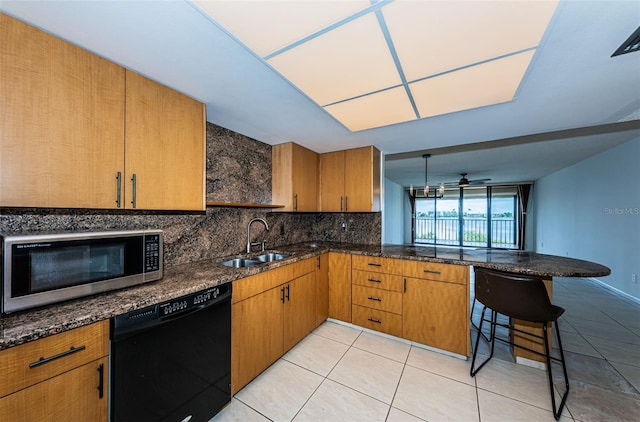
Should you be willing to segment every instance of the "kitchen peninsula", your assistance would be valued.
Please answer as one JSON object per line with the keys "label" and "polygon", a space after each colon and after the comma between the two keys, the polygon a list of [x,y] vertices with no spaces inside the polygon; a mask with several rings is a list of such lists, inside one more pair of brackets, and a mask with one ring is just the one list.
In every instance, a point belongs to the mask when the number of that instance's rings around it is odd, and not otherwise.
{"label": "kitchen peninsula", "polygon": [[270,270],[329,252],[423,262],[480,267],[549,278],[554,277],[596,277],[611,274],[608,267],[592,262],[569,258],[518,251],[478,250],[450,247],[433,247],[390,245],[366,245],[332,242],[302,243],[278,248],[279,251],[291,254],[287,259],[244,269],[229,268],[218,264],[218,260],[206,260],[165,268],[163,280],[131,288],[88,297],[29,311],[0,317],[0,350],[99,321],[136,309]]}

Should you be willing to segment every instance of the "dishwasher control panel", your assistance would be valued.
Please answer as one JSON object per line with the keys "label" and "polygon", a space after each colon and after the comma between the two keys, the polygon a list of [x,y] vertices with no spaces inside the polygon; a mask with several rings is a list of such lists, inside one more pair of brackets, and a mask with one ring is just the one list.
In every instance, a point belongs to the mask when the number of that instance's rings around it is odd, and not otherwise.
{"label": "dishwasher control panel", "polygon": [[163,317],[189,310],[194,307],[200,307],[217,300],[225,296],[225,292],[230,294],[230,285],[221,285],[199,292],[159,304],[159,316]]}
{"label": "dishwasher control panel", "polygon": [[179,317],[181,314],[200,309],[231,298],[231,288],[232,284],[228,283],[187,295],[154,305],[139,309],[134,310],[114,317],[112,323],[113,328],[123,334],[132,329],[137,329],[142,325],[151,325],[160,319]]}

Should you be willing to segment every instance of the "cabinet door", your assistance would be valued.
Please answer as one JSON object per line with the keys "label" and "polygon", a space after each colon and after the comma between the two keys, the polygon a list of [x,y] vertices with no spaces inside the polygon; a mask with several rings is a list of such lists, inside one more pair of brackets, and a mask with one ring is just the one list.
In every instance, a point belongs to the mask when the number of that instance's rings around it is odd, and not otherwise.
{"label": "cabinet door", "polygon": [[335,152],[321,154],[319,160],[320,164],[319,169],[319,174],[320,192],[319,196],[320,202],[320,211],[327,212],[340,212],[344,211],[345,201],[344,193],[345,177],[345,151],[337,151]]}
{"label": "cabinet door", "polygon": [[[126,146],[125,155],[127,208],[179,210],[205,210],[205,112],[203,104],[171,89],[130,71],[126,71]],[[131,179],[135,175],[135,190]]]}
{"label": "cabinet door", "polygon": [[346,150],[345,155],[344,190],[346,198],[346,211],[351,212],[371,212],[380,210],[380,152],[372,146]]}
{"label": "cabinet door", "polygon": [[232,309],[232,366],[231,373],[232,395],[238,391],[279,358],[283,353],[283,320],[284,310],[281,287],[276,287],[263,293],[233,304]]}
{"label": "cabinet door", "polygon": [[316,286],[316,290],[314,303],[315,317],[315,328],[328,318],[329,306],[329,254],[325,253],[317,257],[318,262],[318,266],[316,270],[316,278],[315,282]]}
{"label": "cabinet door", "polygon": [[463,355],[468,355],[469,320],[466,289],[466,285],[420,279],[406,278],[406,291],[403,297],[403,337],[407,339]]}
{"label": "cabinet door", "polygon": [[[108,357],[84,365],[0,399],[0,421],[87,421],[106,422],[108,415]],[[98,386],[102,386],[102,396],[100,396]]]}
{"label": "cabinet door", "polygon": [[294,207],[296,211],[309,212],[314,212],[318,210],[318,155],[314,152],[300,146],[294,145],[292,180],[294,200],[295,202]]}
{"label": "cabinet door", "polygon": [[311,272],[288,283],[284,286],[286,300],[285,305],[284,328],[284,352],[289,350],[310,332],[315,328],[316,324],[314,305],[316,295],[315,272]]}
{"label": "cabinet door", "polygon": [[117,172],[124,172],[124,123],[125,69],[84,50],[34,28],[0,12],[0,128],[0,206],[86,208],[115,208],[117,196]]}
{"label": "cabinet door", "polygon": [[276,145],[272,149],[272,199],[274,203],[284,205],[283,211],[317,211],[318,207],[318,154],[292,142]]}
{"label": "cabinet door", "polygon": [[351,322],[351,308],[352,304],[351,293],[351,254],[336,253],[330,252],[329,255],[329,317],[347,322]]}

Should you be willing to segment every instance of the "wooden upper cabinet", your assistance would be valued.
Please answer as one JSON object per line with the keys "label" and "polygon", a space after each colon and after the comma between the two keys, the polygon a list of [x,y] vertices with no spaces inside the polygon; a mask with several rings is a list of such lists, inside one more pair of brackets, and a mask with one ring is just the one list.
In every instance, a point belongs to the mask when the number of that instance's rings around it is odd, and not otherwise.
{"label": "wooden upper cabinet", "polygon": [[375,212],[380,211],[380,152],[374,147],[370,146],[345,151],[345,195],[347,199],[346,211],[353,212]]}
{"label": "wooden upper cabinet", "polygon": [[133,72],[126,71],[126,147],[125,151],[126,187],[126,208],[158,210],[164,209],[179,210],[205,210],[205,108],[203,104],[187,96]]}
{"label": "wooden upper cabinet", "polygon": [[125,70],[119,66],[4,14],[0,14],[0,206],[87,208],[115,208],[117,196],[117,171],[123,171]]}
{"label": "wooden upper cabinet", "polygon": [[[126,70],[122,67],[13,18],[0,13],[0,198],[0,206],[25,207],[199,210],[205,210],[205,118],[204,105],[182,94]],[[132,203],[134,190],[130,179],[136,174],[136,207]]]}
{"label": "wooden upper cabinet", "polygon": [[380,210],[380,152],[373,146],[334,152],[320,155],[320,210],[330,212],[376,212]]}
{"label": "wooden upper cabinet", "polygon": [[283,211],[308,211],[313,212],[318,210],[318,154],[299,145],[291,142],[277,145],[272,148],[272,203],[284,205]]}
{"label": "wooden upper cabinet", "polygon": [[344,190],[345,178],[345,151],[337,151],[319,155],[320,193],[319,198],[320,206],[320,210],[326,212],[340,212],[344,211],[345,201],[345,194]]}

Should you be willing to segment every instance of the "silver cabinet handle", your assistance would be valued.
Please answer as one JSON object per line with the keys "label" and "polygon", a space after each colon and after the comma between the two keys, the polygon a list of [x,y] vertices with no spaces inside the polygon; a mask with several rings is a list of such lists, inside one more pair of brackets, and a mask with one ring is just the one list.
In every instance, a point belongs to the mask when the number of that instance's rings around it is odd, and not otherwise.
{"label": "silver cabinet handle", "polygon": [[117,186],[117,195],[116,202],[117,208],[121,208],[121,190],[122,176],[121,172],[118,171],[116,176]]}
{"label": "silver cabinet handle", "polygon": [[371,263],[366,264],[369,266],[381,267],[382,265],[383,264]]}
{"label": "silver cabinet handle", "polygon": [[345,212],[348,212],[348,196],[345,196]]}
{"label": "silver cabinet handle", "polygon": [[343,196],[341,196],[340,201],[340,210],[342,213],[343,209]]}
{"label": "silver cabinet handle", "polygon": [[298,194],[295,194],[294,197],[294,202],[295,200],[294,207],[294,211],[297,211],[298,209]]}
{"label": "silver cabinet handle", "polygon": [[369,321],[380,324],[383,322],[377,319],[372,318],[368,318],[368,322]]}
{"label": "silver cabinet handle", "polygon": [[33,362],[29,364],[29,368],[33,368],[38,366],[52,361],[63,357],[80,351],[86,349],[86,346],[83,345],[78,347],[72,347],[68,350],[46,358],[42,357],[37,361]]}
{"label": "silver cabinet handle", "polygon": [[381,283],[382,282],[381,280],[371,279],[373,278],[368,278],[368,281],[377,283]]}
{"label": "silver cabinet handle", "polygon": [[367,298],[369,299],[369,300],[381,302],[382,300],[381,298],[373,297],[371,296]]}
{"label": "silver cabinet handle", "polygon": [[136,197],[137,181],[137,177],[135,173],[132,175],[131,182],[132,180],[132,198],[131,203],[133,208],[136,208]]}

